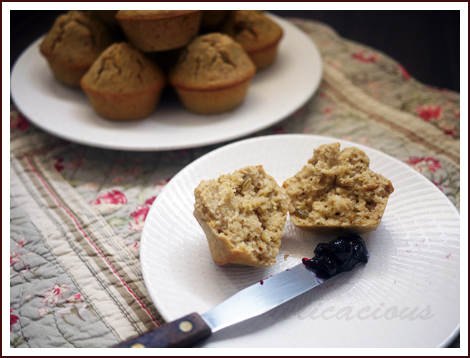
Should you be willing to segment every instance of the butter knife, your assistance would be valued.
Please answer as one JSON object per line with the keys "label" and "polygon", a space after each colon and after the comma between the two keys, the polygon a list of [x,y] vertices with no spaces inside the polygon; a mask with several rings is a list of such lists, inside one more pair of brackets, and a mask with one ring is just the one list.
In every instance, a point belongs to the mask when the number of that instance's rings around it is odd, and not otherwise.
{"label": "butter knife", "polygon": [[326,281],[321,279],[311,270],[302,263],[250,286],[238,292],[204,314],[192,313],[174,321],[165,324],[147,333],[114,346],[116,348],[141,348],[174,347],[187,347],[207,338],[212,334],[222,329],[265,313]]}
{"label": "butter knife", "polygon": [[330,278],[343,272],[352,270],[359,264],[368,262],[369,255],[363,239],[359,235],[351,234],[347,236],[341,236],[327,243],[319,243],[314,251],[315,256],[311,259],[303,258],[302,263],[250,286],[238,292],[204,314],[192,313],[174,321],[165,324],[154,330],[115,346],[121,348],[188,347],[224,328],[263,314],[288,301],[318,286]]}

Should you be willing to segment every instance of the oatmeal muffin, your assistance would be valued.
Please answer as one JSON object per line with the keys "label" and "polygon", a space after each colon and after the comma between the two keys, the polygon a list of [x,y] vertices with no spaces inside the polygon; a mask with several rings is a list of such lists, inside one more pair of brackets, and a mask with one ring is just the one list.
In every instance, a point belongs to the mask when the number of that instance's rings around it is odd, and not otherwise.
{"label": "oatmeal muffin", "polygon": [[285,181],[283,185],[290,200],[290,206],[289,211],[292,222],[298,227],[325,234],[338,234],[346,231],[358,234],[374,231],[380,223],[389,197],[394,190],[391,182],[382,175],[372,172],[369,168],[370,161],[367,155],[361,150],[353,147],[340,150],[340,143],[324,144],[314,151],[313,156],[303,168],[293,177]]}
{"label": "oatmeal muffin", "polygon": [[201,114],[212,114],[230,111],[241,105],[246,96],[256,69],[249,57],[240,45],[228,36],[220,33],[212,33],[197,37],[183,50],[174,67],[169,72],[169,82],[175,89],[185,107],[191,111]]}
{"label": "oatmeal muffin", "polygon": [[103,117],[108,119],[129,121],[142,118],[153,112],[158,104],[162,90],[166,83],[165,75],[156,64],[131,45],[125,42],[121,42],[112,45],[101,54],[81,80],[81,85],[96,112]]}
{"label": "oatmeal muffin", "polygon": [[251,58],[259,70],[269,67],[276,59],[278,46],[283,34],[283,30],[277,23],[267,16],[262,11],[252,10],[238,10],[232,12],[224,24],[221,31],[232,37],[236,42],[240,43]]}
{"label": "oatmeal muffin", "polygon": [[186,45],[197,36],[200,26],[202,14],[202,10],[119,10],[116,17],[122,29],[129,41],[136,47],[144,52],[165,51],[182,47]]}
{"label": "oatmeal muffin", "polygon": [[79,82],[81,78],[104,49],[108,47],[114,40],[104,23],[90,14],[80,11],[71,11],[58,17],[40,45],[40,50],[47,60],[50,67],[55,77],[61,82],[66,85],[74,87],[79,87]]}
{"label": "oatmeal muffin", "polygon": [[274,265],[278,253],[287,217],[288,204],[287,197],[284,191],[270,175],[266,174],[262,166],[248,166],[227,175],[222,175],[217,179],[202,181],[195,190],[195,206],[194,215],[206,234],[211,254],[215,262],[220,265],[231,263],[262,267]]}

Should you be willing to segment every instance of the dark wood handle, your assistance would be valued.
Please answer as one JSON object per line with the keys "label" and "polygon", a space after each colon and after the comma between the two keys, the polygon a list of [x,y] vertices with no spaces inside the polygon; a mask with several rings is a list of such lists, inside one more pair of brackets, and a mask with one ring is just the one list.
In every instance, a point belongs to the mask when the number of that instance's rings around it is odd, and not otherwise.
{"label": "dark wood handle", "polygon": [[210,328],[201,317],[198,313],[193,313],[174,321],[165,324],[156,329],[142,335],[121,343],[112,348],[158,348],[181,347],[188,347],[201,340],[210,336],[212,332]]}

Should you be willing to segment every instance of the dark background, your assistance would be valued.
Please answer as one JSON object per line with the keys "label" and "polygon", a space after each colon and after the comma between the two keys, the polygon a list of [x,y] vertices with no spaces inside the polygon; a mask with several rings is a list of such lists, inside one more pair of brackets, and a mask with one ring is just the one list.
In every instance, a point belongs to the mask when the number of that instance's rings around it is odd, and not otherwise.
{"label": "dark background", "polygon": [[[385,10],[381,11],[371,10],[346,11],[304,10],[273,10],[272,13],[284,17],[296,17],[307,18],[322,22],[329,25],[338,32],[340,36],[372,47],[388,55],[404,66],[407,71],[418,80],[425,84],[460,92],[460,18],[459,11],[430,10],[426,11],[404,10]],[[11,68],[22,51],[27,48],[30,43],[49,30],[57,16],[66,11],[15,10],[10,12],[11,28],[11,52],[10,56]]]}
{"label": "dark background", "polygon": [[[452,11],[432,10],[424,11],[404,10],[364,11],[284,10],[275,10],[271,12],[282,17],[295,17],[312,19],[330,25],[340,36],[372,47],[391,57],[401,64],[415,78],[425,84],[460,92],[460,16],[459,11]],[[36,39],[50,29],[56,17],[65,11],[14,10],[10,12],[10,23],[11,39],[10,52],[11,68],[21,53]],[[459,336],[450,346],[455,348],[460,346]]]}

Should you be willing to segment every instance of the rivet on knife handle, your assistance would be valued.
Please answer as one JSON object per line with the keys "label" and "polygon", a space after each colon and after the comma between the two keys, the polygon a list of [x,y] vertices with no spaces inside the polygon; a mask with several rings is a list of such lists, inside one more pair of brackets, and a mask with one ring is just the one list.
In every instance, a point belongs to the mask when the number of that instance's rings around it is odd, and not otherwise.
{"label": "rivet on knife handle", "polygon": [[167,323],[154,330],[114,346],[114,348],[151,348],[188,347],[211,335],[211,329],[197,313],[193,313],[174,321]]}

